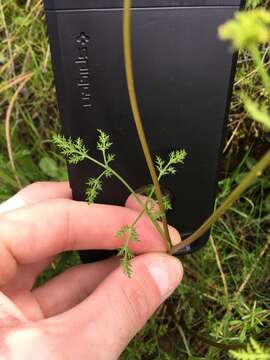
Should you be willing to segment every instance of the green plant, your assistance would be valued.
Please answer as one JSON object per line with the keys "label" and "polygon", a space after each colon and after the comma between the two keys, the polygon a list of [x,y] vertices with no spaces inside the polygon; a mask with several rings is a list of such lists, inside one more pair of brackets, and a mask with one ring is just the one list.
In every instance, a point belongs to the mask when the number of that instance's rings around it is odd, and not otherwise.
{"label": "green plant", "polygon": [[[102,190],[102,184],[105,179],[114,176],[124,185],[135,198],[142,208],[141,212],[132,224],[126,224],[117,232],[116,236],[123,239],[123,245],[119,250],[118,254],[122,259],[123,269],[126,275],[131,276],[132,272],[130,261],[134,256],[129,246],[130,242],[138,242],[139,238],[136,229],[136,224],[143,215],[147,214],[161,235],[165,236],[158,221],[163,215],[163,211],[154,211],[154,187],[150,188],[145,204],[135,191],[119,173],[112,168],[112,163],[115,159],[115,154],[108,151],[111,149],[112,143],[108,134],[101,130],[98,130],[97,150],[101,153],[101,159],[96,159],[91,155],[81,139],[72,140],[71,138],[67,139],[63,136],[54,134],[53,141],[64,155],[70,164],[77,164],[82,161],[87,160],[97,165],[101,168],[101,173],[95,178],[90,178],[87,183],[86,198],[89,204],[93,203],[96,199],[98,195]],[[185,150],[178,150],[170,152],[167,162],[157,155],[156,160],[156,167],[158,174],[158,181],[168,175],[174,175],[176,171],[175,165],[183,164],[187,154]],[[166,196],[163,196],[162,200],[164,209],[169,209],[170,205]]]}
{"label": "green plant", "polygon": [[265,349],[256,342],[255,340],[251,339],[249,345],[248,345],[246,350],[232,351],[230,351],[230,353],[233,357],[234,359],[243,360],[269,360],[270,358],[270,351],[269,349]]}
{"label": "green plant", "polygon": [[[270,77],[268,72],[264,65],[260,55],[259,45],[270,41],[270,12],[263,9],[258,9],[243,13],[245,12],[236,14],[235,19],[229,21],[224,25],[220,27],[219,32],[221,38],[225,40],[231,40],[236,49],[247,49],[251,55],[253,61],[265,87],[265,96],[270,95]],[[246,109],[252,118],[264,125],[266,128],[270,128],[270,114],[266,104],[266,101],[259,106],[258,102],[251,99],[247,94],[241,93],[241,97],[244,103]]]}
{"label": "green plant", "polygon": [[246,4],[247,8],[254,8],[258,7],[258,6],[263,4],[263,0],[247,0]]}

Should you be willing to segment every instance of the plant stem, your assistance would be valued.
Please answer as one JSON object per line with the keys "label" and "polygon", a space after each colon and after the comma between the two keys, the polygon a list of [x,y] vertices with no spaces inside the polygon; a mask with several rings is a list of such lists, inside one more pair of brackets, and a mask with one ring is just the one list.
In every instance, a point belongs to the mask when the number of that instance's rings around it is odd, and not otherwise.
{"label": "plant stem", "polygon": [[106,174],[106,170],[105,170],[95,179],[97,180],[101,180],[104,175]]}
{"label": "plant stem", "polygon": [[126,70],[127,83],[130,100],[130,104],[132,109],[134,119],[141,144],[148,167],[154,186],[159,205],[162,215],[162,219],[165,236],[165,239],[168,245],[169,251],[172,245],[169,233],[167,221],[162,199],[162,194],[156,172],[147,141],[143,127],[137,101],[134,81],[132,60],[131,41],[131,0],[124,0],[124,16],[123,27],[124,49],[125,70]]}
{"label": "plant stem", "polygon": [[[153,223],[154,221],[154,220],[151,216],[149,210],[147,208],[147,201],[142,210],[139,214],[137,218],[132,225],[134,226],[138,221],[144,214],[146,212],[149,217]],[[149,201],[153,200],[152,198],[155,191],[154,186],[153,186],[151,190],[149,195],[147,196],[147,200]],[[158,182],[161,179],[165,171],[171,164],[172,163],[168,163],[165,167],[163,171],[163,172],[160,173],[158,177]]]}
{"label": "plant stem", "polygon": [[102,150],[103,160],[104,158],[104,164],[107,166],[108,163],[107,162],[106,153],[105,155],[105,150]]}
{"label": "plant stem", "polygon": [[142,201],[139,198],[135,192],[135,191],[118,173],[109,166],[97,160],[89,155],[87,155],[84,157],[93,162],[106,170],[109,170],[126,188],[135,196],[137,201],[142,205],[143,205]]}
{"label": "plant stem", "polygon": [[252,56],[254,62],[257,67],[257,68],[262,80],[265,87],[269,94],[270,92],[270,78],[268,73],[262,61],[261,57],[260,52],[257,45],[255,44],[249,46],[249,50]]}
{"label": "plant stem", "polygon": [[241,182],[233,191],[218,209],[201,225],[197,231],[196,231],[179,245],[173,246],[172,251],[173,254],[177,253],[180,250],[189,245],[195,241],[202,236],[205,232],[209,230],[212,225],[219,219],[242,194],[253,182],[257,177],[261,175],[264,170],[270,165],[270,150],[269,150],[246,176]]}
{"label": "plant stem", "polygon": [[[102,163],[89,155],[86,155],[85,158],[89,160],[98,165],[106,170],[109,170],[124,186],[128,189],[131,194],[133,194],[137,202],[144,208],[144,204],[136,193],[134,189],[129,185],[125,179],[108,165]],[[161,227],[158,222],[154,219],[152,219],[150,220],[154,223],[153,224],[162,237],[163,239],[164,237],[164,233]],[[140,217],[142,216],[144,212],[143,212]]]}
{"label": "plant stem", "polygon": [[144,215],[145,209],[139,213],[137,217],[132,224],[131,227],[134,227],[143,215]]}

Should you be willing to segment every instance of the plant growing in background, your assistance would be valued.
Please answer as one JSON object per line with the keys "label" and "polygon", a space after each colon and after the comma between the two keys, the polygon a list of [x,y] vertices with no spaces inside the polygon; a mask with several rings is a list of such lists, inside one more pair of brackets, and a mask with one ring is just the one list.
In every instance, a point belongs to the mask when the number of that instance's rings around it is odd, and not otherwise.
{"label": "plant growing in background", "polygon": [[[231,41],[235,49],[246,49],[250,54],[264,87],[264,100],[260,103],[255,99],[251,99],[246,93],[242,92],[239,95],[242,100],[247,113],[255,120],[260,123],[266,130],[270,130],[270,115],[269,108],[270,86],[270,76],[260,55],[260,50],[259,46],[270,41],[270,12],[263,9],[258,9],[247,12],[237,13],[235,18],[229,21],[218,29],[221,39]],[[258,344],[255,340],[251,339],[249,344],[246,350],[241,350],[229,351],[233,358],[241,360],[257,360],[270,359],[270,353],[269,348],[265,348]],[[266,168],[270,163],[270,149],[260,162],[264,161]],[[262,170],[257,165],[249,172],[255,174],[260,177]],[[256,6],[258,1],[251,0],[250,3]],[[248,175],[242,182],[242,184],[247,181]]]}
{"label": "plant growing in background", "polygon": [[230,353],[235,359],[240,360],[269,360],[270,358],[270,350],[263,347],[258,344],[255,340],[251,339],[249,345],[248,345],[246,350],[230,351]]}
{"label": "plant growing in background", "polygon": [[[229,21],[224,25],[220,27],[219,32],[221,38],[225,40],[231,40],[235,49],[247,49],[251,55],[258,72],[261,77],[265,90],[265,98],[268,98],[270,93],[270,77],[268,72],[264,65],[260,55],[259,45],[270,41],[270,13],[263,9],[259,9],[244,13],[240,13],[236,14],[235,19]],[[247,94],[242,93],[240,95],[244,103],[246,109],[250,116],[267,128],[270,128],[270,115],[266,99],[262,104],[258,104],[257,101],[252,100]]]}
{"label": "plant growing in background", "polygon": [[247,0],[246,3],[246,7],[249,8],[253,9],[261,5],[263,5],[264,0]]}

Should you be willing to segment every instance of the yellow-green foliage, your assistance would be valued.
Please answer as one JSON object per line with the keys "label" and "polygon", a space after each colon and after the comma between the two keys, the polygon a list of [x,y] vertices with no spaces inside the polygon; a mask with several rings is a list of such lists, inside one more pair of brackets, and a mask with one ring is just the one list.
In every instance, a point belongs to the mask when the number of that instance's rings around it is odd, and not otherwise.
{"label": "yellow-green foliage", "polygon": [[255,43],[264,43],[270,40],[270,12],[263,9],[258,9],[247,12],[240,12],[235,15],[235,19],[228,21],[227,23],[220,27],[219,32],[221,39],[227,40],[231,40],[235,48],[247,48]]}
{"label": "yellow-green foliage", "polygon": [[270,351],[269,349],[265,349],[256,342],[255,340],[251,339],[250,344],[248,345],[246,350],[232,351],[230,353],[233,357],[234,359],[241,360],[269,360],[270,358]]}
{"label": "yellow-green foliage", "polygon": [[260,123],[266,127],[264,128],[266,128],[270,129],[270,116],[266,105],[264,104],[263,104],[260,106],[255,102],[250,99],[250,98],[243,96],[243,100],[245,105],[246,110],[254,120],[258,121]]}
{"label": "yellow-green foliage", "polygon": [[[236,13],[235,19],[229,21],[219,28],[219,34],[222,39],[231,41],[236,49],[246,49],[250,51],[251,56],[264,85],[266,91],[265,95],[269,98],[270,88],[270,77],[268,72],[264,65],[259,52],[258,44],[262,44],[270,41],[270,12],[263,9],[257,9],[252,11]],[[246,110],[252,118],[260,123],[266,128],[270,128],[270,115],[265,103],[258,105],[258,101],[250,99],[246,94],[240,94]]]}

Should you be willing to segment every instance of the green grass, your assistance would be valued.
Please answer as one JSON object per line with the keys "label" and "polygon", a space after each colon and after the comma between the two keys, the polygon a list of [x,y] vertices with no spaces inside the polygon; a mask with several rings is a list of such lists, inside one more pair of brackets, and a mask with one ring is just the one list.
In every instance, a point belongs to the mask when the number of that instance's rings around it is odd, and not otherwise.
{"label": "green grass", "polygon": [[[213,341],[225,344],[246,344],[251,336],[262,344],[269,344],[270,324],[270,253],[265,248],[270,221],[270,172],[268,171],[256,181],[253,185],[223,218],[212,229],[212,241],[200,252],[183,258],[185,277],[183,283],[171,298],[162,306],[140,334],[134,339],[123,355],[122,359],[230,359],[228,349],[221,349],[211,345]],[[0,87],[12,78],[26,72],[35,72],[33,76],[16,100],[11,119],[11,143],[18,176],[23,185],[40,180],[66,179],[65,164],[50,141],[52,132],[58,132],[60,128],[44,18],[41,3],[35,0],[30,1],[0,0],[5,18],[6,27],[0,12]],[[254,98],[259,98],[264,96],[257,74],[247,53],[241,52],[239,60],[235,89],[231,110],[226,145],[220,177],[217,205],[219,204],[269,146],[269,134],[264,133],[261,127],[246,116],[242,104],[237,95],[237,90],[244,89]],[[6,112],[14,92],[14,87],[0,93],[0,201],[4,201],[19,189],[12,169],[8,160],[5,132],[5,122]],[[40,277],[39,283],[60,272],[67,267],[78,262],[77,254],[69,253],[59,258],[51,269]],[[262,51],[265,63],[270,63],[269,47],[263,47]],[[217,257],[222,265],[218,267]]]}
{"label": "green grass", "polygon": [[[270,303],[269,285],[270,275],[269,269],[270,253],[266,251],[254,269],[253,267],[260,255],[267,241],[267,234],[270,219],[269,210],[269,205],[265,200],[264,194],[269,193],[270,185],[270,178],[265,176],[259,179],[236,205],[213,227],[212,235],[225,277],[228,291],[226,291],[218,268],[214,250],[210,242],[203,250],[194,255],[187,256],[182,259],[186,273],[183,283],[167,303],[160,309],[155,321],[151,321],[144,331],[132,342],[123,359],[149,359],[149,353],[153,353],[152,359],[228,359],[228,352],[208,345],[209,339],[227,344],[246,344],[250,337],[257,339],[262,343],[269,343]],[[243,173],[247,171],[253,159],[247,158],[226,178],[220,182],[221,192],[217,202],[220,202],[232,186],[237,184]],[[137,356],[138,348],[141,352]],[[187,345],[185,346],[184,337]]]}

